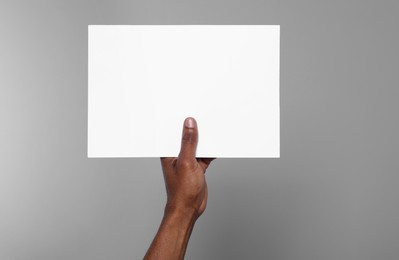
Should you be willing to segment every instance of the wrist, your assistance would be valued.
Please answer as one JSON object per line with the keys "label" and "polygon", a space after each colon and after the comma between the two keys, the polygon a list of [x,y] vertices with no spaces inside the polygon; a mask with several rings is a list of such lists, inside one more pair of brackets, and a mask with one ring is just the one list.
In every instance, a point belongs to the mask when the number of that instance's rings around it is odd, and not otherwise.
{"label": "wrist", "polygon": [[196,221],[196,217],[195,210],[185,209],[177,207],[174,207],[168,204],[165,208],[164,216],[156,236],[147,254],[145,259],[159,259],[161,255],[163,259],[184,259],[184,256],[188,241]]}
{"label": "wrist", "polygon": [[190,222],[193,221],[195,222],[198,218],[199,217],[197,209],[196,209],[192,207],[181,207],[173,205],[167,204],[165,207],[164,213],[164,217],[170,217],[177,218],[181,220],[190,220]]}

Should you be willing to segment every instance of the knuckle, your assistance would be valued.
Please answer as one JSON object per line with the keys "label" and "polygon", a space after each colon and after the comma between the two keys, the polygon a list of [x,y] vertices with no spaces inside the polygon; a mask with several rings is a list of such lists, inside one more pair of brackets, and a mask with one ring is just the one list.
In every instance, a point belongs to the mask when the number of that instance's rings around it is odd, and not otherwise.
{"label": "knuckle", "polygon": [[193,134],[188,132],[189,133],[184,133],[182,139],[183,142],[186,143],[194,143],[195,139],[194,141],[194,137]]}
{"label": "knuckle", "polygon": [[192,162],[191,162],[187,160],[178,160],[177,163],[177,167],[179,168],[188,169],[192,168]]}

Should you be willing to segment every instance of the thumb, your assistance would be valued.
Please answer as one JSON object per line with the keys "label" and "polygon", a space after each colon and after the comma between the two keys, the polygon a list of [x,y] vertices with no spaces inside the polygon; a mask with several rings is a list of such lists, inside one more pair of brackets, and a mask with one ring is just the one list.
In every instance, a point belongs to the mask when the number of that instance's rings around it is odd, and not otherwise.
{"label": "thumb", "polygon": [[179,155],[179,159],[186,162],[194,162],[196,161],[195,157],[197,144],[198,142],[198,133],[197,124],[194,118],[190,117],[189,117],[185,119],[183,128],[181,145],[181,149]]}

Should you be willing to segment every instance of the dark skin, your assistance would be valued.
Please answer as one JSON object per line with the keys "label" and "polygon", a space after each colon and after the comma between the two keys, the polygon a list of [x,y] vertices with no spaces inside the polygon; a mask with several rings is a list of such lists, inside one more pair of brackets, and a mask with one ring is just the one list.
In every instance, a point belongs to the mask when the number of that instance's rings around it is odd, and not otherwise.
{"label": "dark skin", "polygon": [[163,218],[158,231],[144,258],[147,260],[158,259],[167,260],[184,259],[187,246],[192,230],[197,220],[205,210],[207,202],[208,194],[207,186],[205,176],[205,172],[214,158],[197,158],[195,157],[198,140],[198,131],[197,124],[194,118],[188,117],[184,122],[181,145],[181,149],[178,157],[165,157],[161,158],[161,163],[166,187],[167,199]]}

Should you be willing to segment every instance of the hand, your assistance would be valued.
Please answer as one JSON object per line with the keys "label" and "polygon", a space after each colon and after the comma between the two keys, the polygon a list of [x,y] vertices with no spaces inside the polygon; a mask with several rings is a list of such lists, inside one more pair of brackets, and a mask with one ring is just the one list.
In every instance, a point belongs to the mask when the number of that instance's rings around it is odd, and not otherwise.
{"label": "hand", "polygon": [[162,169],[164,176],[167,194],[167,201],[165,209],[165,213],[176,211],[184,213],[193,213],[196,220],[204,211],[206,207],[208,194],[207,186],[204,173],[214,158],[202,158],[196,159],[195,155],[198,141],[198,133],[197,124],[194,118],[188,117],[184,122],[180,153],[178,157],[167,157],[161,158]]}
{"label": "hand", "polygon": [[145,256],[144,259],[148,260],[159,259],[183,259],[192,230],[195,223],[198,218],[204,211],[206,207],[208,192],[204,173],[214,158],[208,158],[196,159],[195,154],[198,141],[198,132],[196,122],[194,118],[186,118],[183,128],[183,132],[180,152],[178,157],[161,158],[161,161],[167,194],[167,201],[165,209],[165,213],[158,231]]}

